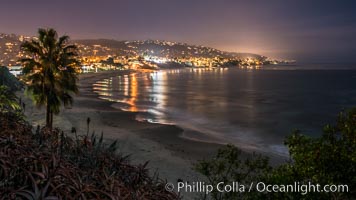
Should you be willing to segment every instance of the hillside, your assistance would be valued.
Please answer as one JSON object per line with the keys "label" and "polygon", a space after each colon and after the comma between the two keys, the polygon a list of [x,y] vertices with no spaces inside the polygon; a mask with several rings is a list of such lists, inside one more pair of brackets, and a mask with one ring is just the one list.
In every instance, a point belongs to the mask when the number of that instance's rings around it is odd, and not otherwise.
{"label": "hillside", "polygon": [[183,57],[202,57],[211,58],[216,57],[231,58],[235,57],[240,58],[250,57],[257,58],[261,58],[264,57],[256,54],[246,53],[234,53],[222,51],[217,49],[203,46],[191,45],[190,44],[167,41],[159,40],[146,40],[124,41],[120,41],[103,39],[91,40],[78,40],[74,41],[83,51],[85,47],[88,50],[83,52],[83,55],[90,54],[90,50],[98,50],[97,55],[105,55],[110,52],[114,55],[121,56],[129,55],[133,54],[140,55],[144,55],[173,58],[176,57],[180,58]]}
{"label": "hillside", "polygon": [[[267,58],[260,55],[248,53],[235,53],[222,51],[217,49],[208,47],[168,41],[154,40],[121,41],[105,39],[91,39],[89,40],[73,40],[73,42],[77,44],[79,48],[79,52],[80,56],[110,56],[114,57],[119,56],[146,56],[144,55],[171,58],[196,58],[200,57],[209,58],[213,58],[217,57],[224,58],[232,58],[243,59],[248,57],[255,58],[259,60]],[[32,37],[21,36],[13,34],[0,34],[0,65],[8,66],[9,65],[16,65],[19,59],[23,56],[20,50],[20,46],[23,41],[31,38]]]}

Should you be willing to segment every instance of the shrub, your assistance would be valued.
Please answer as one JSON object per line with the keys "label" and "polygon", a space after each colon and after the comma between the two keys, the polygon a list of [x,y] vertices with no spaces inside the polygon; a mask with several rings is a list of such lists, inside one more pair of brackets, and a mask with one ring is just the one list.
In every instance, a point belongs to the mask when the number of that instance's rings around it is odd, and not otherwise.
{"label": "shrub", "polygon": [[347,112],[340,113],[335,125],[325,125],[322,136],[317,138],[312,138],[302,134],[299,130],[295,131],[287,138],[285,143],[289,149],[290,157],[290,161],[275,168],[271,169],[266,158],[254,155],[251,158],[244,161],[240,159],[240,152],[237,147],[229,145],[219,151],[216,157],[210,160],[198,162],[195,166],[196,170],[206,176],[209,184],[216,185],[217,182],[230,182],[237,181],[241,184],[262,182],[268,184],[281,186],[292,185],[296,184],[300,186],[309,184],[315,185],[319,184],[321,191],[325,185],[347,185],[349,191],[345,191],[327,192],[321,192],[313,191],[307,192],[303,191],[275,192],[261,193],[256,191],[256,187],[252,192],[234,193],[220,193],[216,191],[203,198],[222,199],[282,199],[318,199],[322,200],[327,199],[354,199],[356,193],[356,107]]}
{"label": "shrub", "polygon": [[[127,156],[123,156],[117,153],[117,145],[116,141],[108,145],[103,141],[103,136],[98,137],[94,135],[88,136],[78,136],[74,138],[66,136],[63,132],[58,129],[38,128],[33,134],[31,131],[32,127],[22,119],[18,119],[15,114],[12,119],[6,122],[10,125],[5,129],[1,129],[0,136],[0,198],[5,199],[70,199],[76,200],[79,199],[179,199],[178,195],[174,193],[168,192],[164,189],[165,182],[157,178],[153,178],[148,175],[147,163],[135,166],[130,164]],[[5,121],[11,113],[0,113],[0,124],[2,128]]]}
{"label": "shrub", "polygon": [[[266,174],[271,168],[268,163],[268,158],[260,155],[254,154],[251,158],[243,159],[241,157],[241,151],[236,147],[232,145],[228,145],[223,148],[218,150],[217,155],[213,158],[209,160],[204,160],[199,162],[195,165],[195,169],[202,174],[207,178],[207,184],[211,185],[215,188],[219,182],[224,182],[225,184],[229,184],[234,182],[238,182],[241,187],[242,185],[245,189],[252,181],[255,181],[261,179],[262,175]],[[239,199],[243,198],[244,192],[233,192],[225,193],[219,192],[216,188],[209,194],[212,199],[216,200],[229,199]],[[202,194],[198,199],[206,199],[209,197],[205,194]]]}

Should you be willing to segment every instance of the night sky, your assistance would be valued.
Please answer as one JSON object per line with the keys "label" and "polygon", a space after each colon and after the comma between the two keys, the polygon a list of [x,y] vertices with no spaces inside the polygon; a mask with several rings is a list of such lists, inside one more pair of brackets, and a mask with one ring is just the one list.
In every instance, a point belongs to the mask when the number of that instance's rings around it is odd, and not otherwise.
{"label": "night sky", "polygon": [[301,0],[297,1],[277,0],[244,1],[234,0],[106,0],[89,0],[85,1],[73,0],[47,1],[41,0],[2,0],[0,4],[0,32],[30,35],[35,35],[38,27],[53,27],[61,34],[67,34],[73,39],[104,38],[121,40],[154,39],[167,40],[207,46],[229,51],[257,53],[275,58],[296,59],[303,62],[356,62],[356,1],[323,1]]}

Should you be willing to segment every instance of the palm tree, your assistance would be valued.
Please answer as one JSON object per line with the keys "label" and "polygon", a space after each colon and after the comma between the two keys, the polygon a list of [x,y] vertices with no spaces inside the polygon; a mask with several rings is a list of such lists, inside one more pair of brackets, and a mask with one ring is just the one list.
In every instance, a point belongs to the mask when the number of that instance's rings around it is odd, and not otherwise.
{"label": "palm tree", "polygon": [[38,107],[46,106],[46,126],[52,129],[53,119],[53,114],[57,114],[60,112],[61,102],[65,106],[72,105],[73,101],[72,94],[78,92],[77,82],[78,78],[75,69],[79,64],[77,57],[77,46],[68,44],[69,39],[66,35],[58,38],[57,32],[53,29],[38,29],[38,38],[30,41],[26,41],[21,45],[21,49],[27,54],[27,57],[21,60],[24,67],[23,72],[25,76],[24,80],[28,83],[28,91],[32,96],[35,103]]}

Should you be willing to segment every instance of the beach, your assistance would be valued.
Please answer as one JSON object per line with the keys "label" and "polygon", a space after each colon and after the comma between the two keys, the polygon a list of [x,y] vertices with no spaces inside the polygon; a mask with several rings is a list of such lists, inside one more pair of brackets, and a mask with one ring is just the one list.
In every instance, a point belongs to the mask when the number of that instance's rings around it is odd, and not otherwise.
{"label": "beach", "polygon": [[[148,168],[152,174],[157,172],[160,178],[176,184],[178,179],[191,182],[204,179],[199,174],[192,169],[192,164],[202,159],[211,157],[223,145],[189,140],[181,137],[183,133],[182,129],[173,125],[164,125],[155,123],[141,122],[135,120],[136,113],[130,112],[126,112],[110,107],[114,103],[97,98],[97,94],[92,91],[92,84],[99,80],[112,76],[126,74],[131,72],[125,71],[106,71],[106,72],[83,74],[79,75],[79,94],[74,97],[74,103],[72,107],[68,109],[62,109],[59,115],[54,117],[54,127],[58,127],[70,136],[72,127],[76,128],[78,135],[87,133],[87,118],[90,117],[90,133],[94,132],[98,135],[103,134],[106,141],[110,142],[114,140],[118,140],[119,152],[124,155],[130,155],[130,159],[133,164],[143,164],[149,160]],[[26,103],[25,115],[34,128],[38,125],[44,126],[45,121],[45,112],[44,108],[39,109],[35,107],[29,98],[20,93],[22,101]],[[189,194],[185,195],[189,197]]]}

